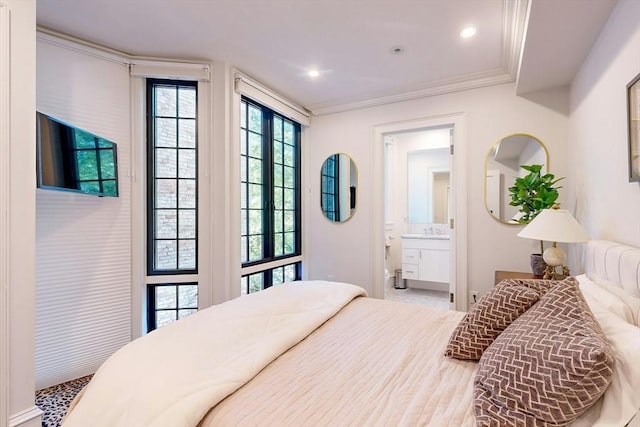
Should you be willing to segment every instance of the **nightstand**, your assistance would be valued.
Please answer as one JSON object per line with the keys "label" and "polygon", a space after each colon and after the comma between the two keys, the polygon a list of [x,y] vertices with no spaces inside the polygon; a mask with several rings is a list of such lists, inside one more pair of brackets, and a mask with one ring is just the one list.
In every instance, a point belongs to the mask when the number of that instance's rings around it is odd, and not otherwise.
{"label": "nightstand", "polygon": [[497,270],[494,277],[494,285],[498,284],[501,281],[505,279],[532,279],[536,278],[533,273],[527,272],[502,271],[501,271]]}

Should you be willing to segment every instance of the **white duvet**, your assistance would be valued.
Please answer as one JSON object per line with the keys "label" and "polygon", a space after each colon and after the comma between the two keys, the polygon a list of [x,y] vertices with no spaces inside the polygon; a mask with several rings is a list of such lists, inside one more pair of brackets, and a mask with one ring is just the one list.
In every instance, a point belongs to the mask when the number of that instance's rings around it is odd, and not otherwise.
{"label": "white duvet", "polygon": [[204,310],[134,341],[119,350],[102,365],[89,384],[77,398],[63,422],[63,427],[138,426],[196,426],[211,407],[243,385],[281,354],[303,339],[357,296],[365,295],[364,290],[351,284],[318,281],[285,284]]}

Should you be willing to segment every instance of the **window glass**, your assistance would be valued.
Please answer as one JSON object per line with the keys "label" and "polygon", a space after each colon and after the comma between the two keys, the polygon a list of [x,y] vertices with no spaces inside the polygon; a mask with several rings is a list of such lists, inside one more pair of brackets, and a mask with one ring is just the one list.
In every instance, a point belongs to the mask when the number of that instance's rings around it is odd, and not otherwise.
{"label": "window glass", "polygon": [[195,82],[178,82],[158,80],[149,80],[148,87],[149,147],[148,180],[149,190],[148,215],[149,261],[148,274],[189,274],[197,272],[197,90]]}
{"label": "window glass", "polygon": [[[243,267],[252,266],[300,254],[300,125],[253,101],[243,97],[240,108],[240,146],[241,160],[240,171],[241,181],[240,185],[241,257]],[[294,277],[292,267],[288,269],[283,266],[244,276],[242,284],[242,293],[250,293],[284,281],[286,277]]]}

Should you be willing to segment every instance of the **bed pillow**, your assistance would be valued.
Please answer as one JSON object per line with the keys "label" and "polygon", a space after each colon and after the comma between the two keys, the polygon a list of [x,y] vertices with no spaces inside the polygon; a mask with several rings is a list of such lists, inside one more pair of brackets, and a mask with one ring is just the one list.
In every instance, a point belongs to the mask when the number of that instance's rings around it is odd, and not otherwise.
{"label": "bed pillow", "polygon": [[640,327],[640,298],[628,294],[622,287],[611,282],[605,279],[600,278],[598,275],[592,273],[587,275],[588,278],[599,287],[617,296],[624,304],[628,306],[633,316],[633,324]]}
{"label": "bed pillow", "polygon": [[524,286],[534,290],[539,293],[541,297],[549,291],[554,286],[559,283],[558,281],[542,279],[504,279],[495,286]]}
{"label": "bed pillow", "polygon": [[615,363],[613,351],[579,290],[575,279],[569,278],[550,289],[537,304],[513,322],[487,349],[482,356],[474,383],[474,410],[478,426],[513,425],[541,426],[546,425],[564,425],[570,423],[592,406],[607,388],[611,380]]}
{"label": "bed pillow", "polygon": [[450,338],[445,351],[445,356],[464,360],[479,360],[485,350],[506,327],[539,300],[539,293],[526,286],[503,286],[495,287],[478,301],[469,311],[455,329]]}
{"label": "bed pillow", "polygon": [[589,421],[578,425],[601,426],[625,426],[637,412],[640,407],[640,364],[637,357],[640,353],[640,328],[626,322],[596,301],[588,301],[590,308],[612,347],[616,358],[616,365],[611,383],[603,397],[599,400],[600,408],[595,408],[596,404],[593,409],[599,409],[594,415],[590,409],[583,418],[589,417]]}
{"label": "bed pillow", "polygon": [[[598,285],[592,281],[585,275],[575,276],[578,281],[580,289],[590,307],[593,307],[593,300],[601,306],[628,323],[635,325],[636,318],[630,305],[628,304],[615,294],[615,285],[611,284],[606,288]],[[621,288],[617,288],[623,292],[625,291]]]}

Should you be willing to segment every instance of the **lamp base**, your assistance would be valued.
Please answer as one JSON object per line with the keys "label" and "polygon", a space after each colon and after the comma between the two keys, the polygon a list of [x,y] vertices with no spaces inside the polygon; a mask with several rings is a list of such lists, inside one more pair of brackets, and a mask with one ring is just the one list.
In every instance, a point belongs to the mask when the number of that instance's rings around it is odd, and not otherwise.
{"label": "lamp base", "polygon": [[[555,266],[548,265],[544,270],[543,279],[548,280],[562,280],[570,275],[570,270],[565,266],[561,265]],[[557,270],[560,269],[560,271]]]}

